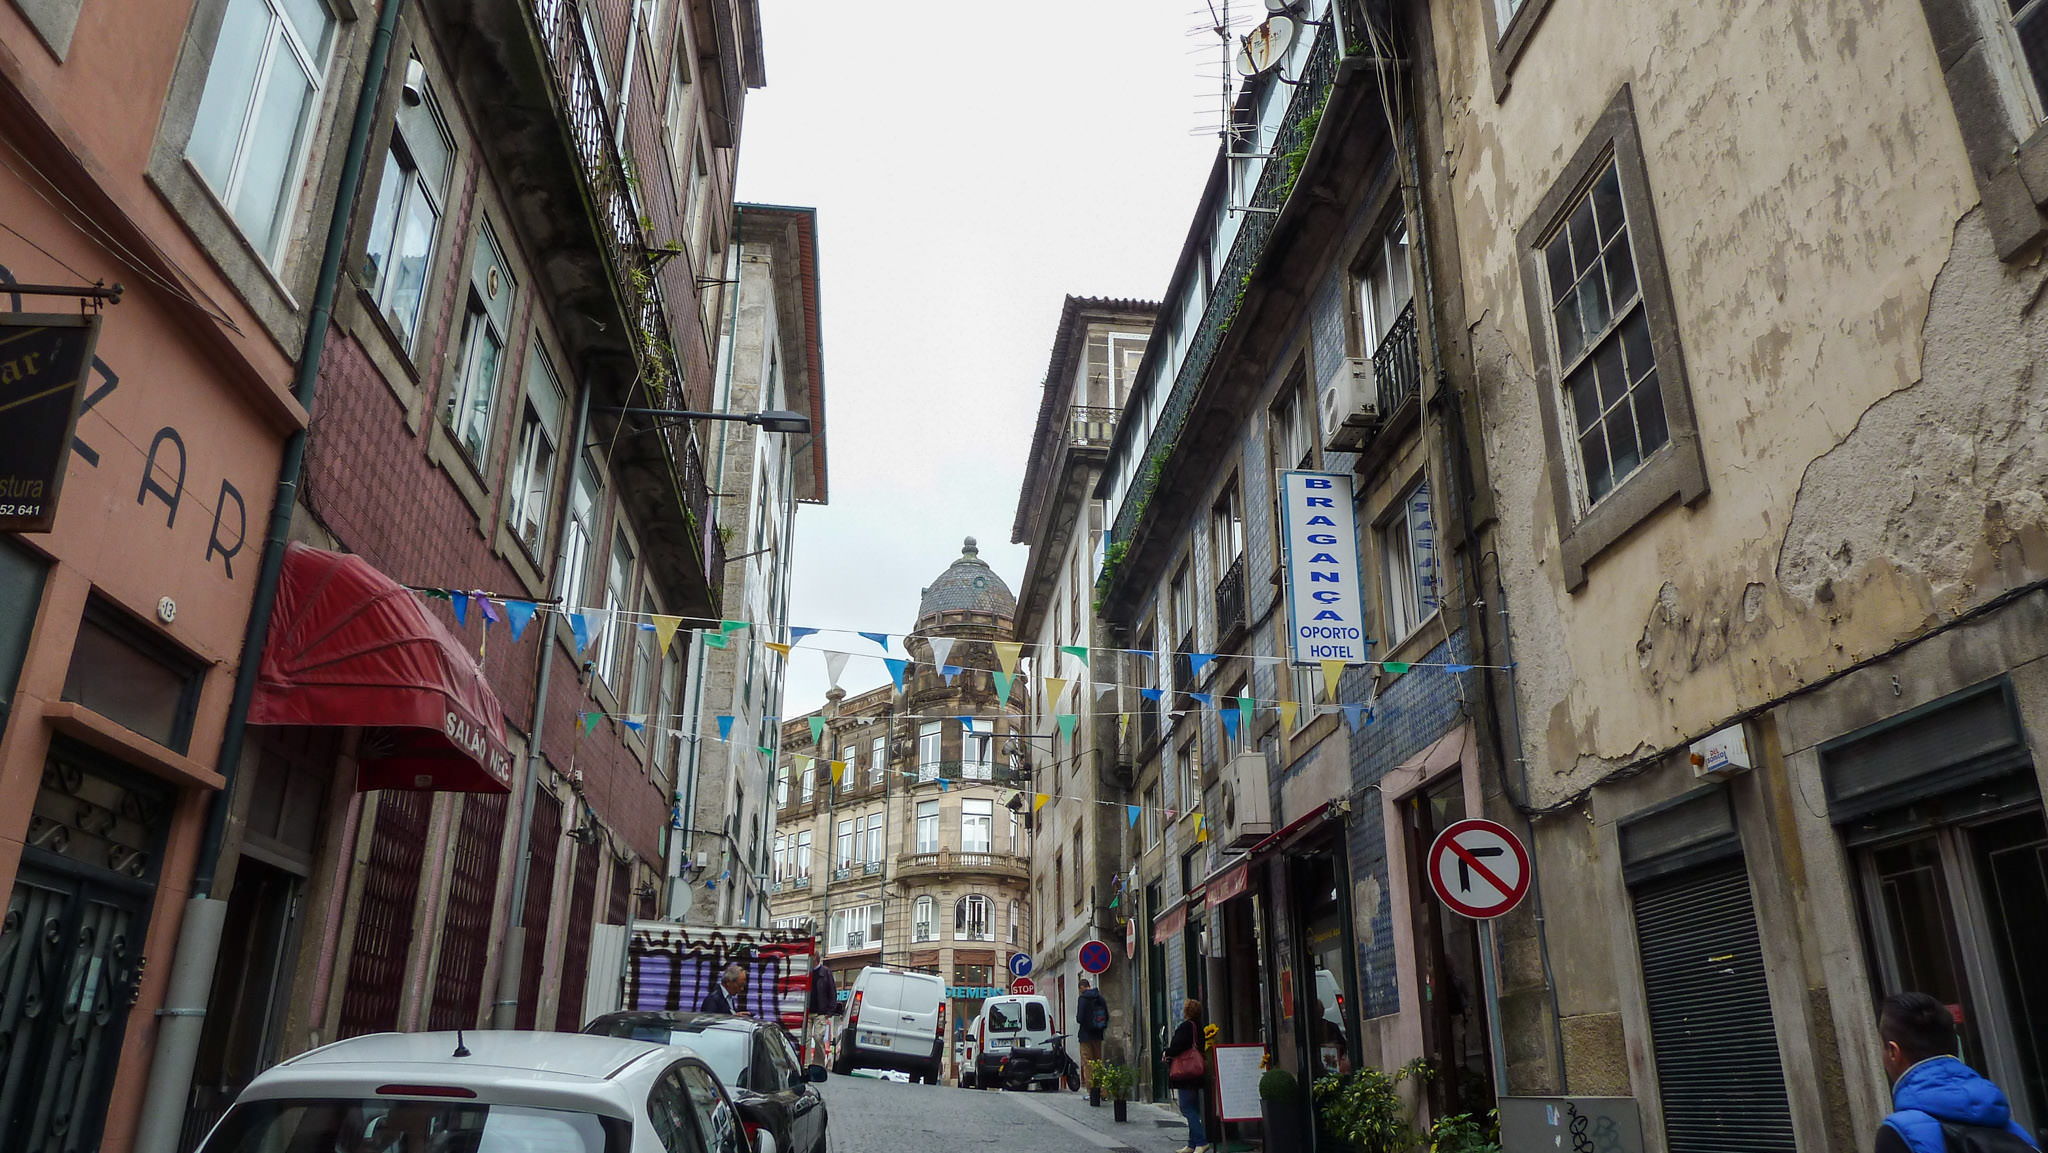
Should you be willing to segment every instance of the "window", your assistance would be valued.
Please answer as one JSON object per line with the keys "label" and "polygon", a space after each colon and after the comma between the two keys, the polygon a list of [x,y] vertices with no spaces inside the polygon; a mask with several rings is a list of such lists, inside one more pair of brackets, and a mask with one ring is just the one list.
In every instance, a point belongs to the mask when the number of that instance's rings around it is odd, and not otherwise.
{"label": "window", "polygon": [[795,835],[793,869],[795,877],[808,878],[811,872],[813,833],[809,830],[802,830]]}
{"label": "window", "polygon": [[993,734],[963,734],[963,750],[965,757],[962,774],[965,779],[986,781],[993,779]]}
{"label": "window", "polygon": [[598,490],[593,479],[591,465],[585,461],[575,469],[568,518],[564,528],[561,551],[561,590],[563,606],[571,612],[584,608],[585,585],[597,523]]}
{"label": "window", "polygon": [[1439,607],[1439,589],[1435,526],[1429,484],[1425,478],[1409,490],[1378,532],[1385,587],[1388,643],[1397,643],[1408,636]]}
{"label": "window", "polygon": [[[1314,467],[1315,409],[1304,395],[1305,369],[1298,368],[1282,391],[1270,414],[1270,436],[1273,458],[1277,467],[1285,469],[1309,469]],[[1279,495],[1276,487],[1274,494],[1277,506]]]}
{"label": "window", "polygon": [[1362,354],[1369,357],[1378,351],[1412,302],[1413,295],[1409,257],[1409,240],[1405,217],[1397,217],[1387,229],[1367,244],[1355,286],[1355,305],[1358,317]]}
{"label": "window", "polygon": [[[1184,562],[1173,578],[1169,595],[1169,603],[1172,616],[1170,626],[1177,631],[1184,642],[1192,643],[1195,624],[1193,602],[1189,586],[1188,567]],[[1185,644],[1180,646],[1183,652],[1189,647]]]}
{"label": "window", "polygon": [[786,835],[779,834],[774,838],[771,876],[773,881],[778,883],[784,880],[788,872],[788,863],[789,849]]}
{"label": "window", "polygon": [[470,290],[458,350],[455,376],[444,402],[443,422],[471,460],[480,466],[487,460],[493,419],[514,287],[488,223],[481,227],[471,269]]}
{"label": "window", "polygon": [[291,194],[295,187],[314,111],[320,107],[334,20],[320,0],[230,0],[220,29],[186,154],[265,262],[275,264],[282,253]]}
{"label": "window", "polygon": [[837,822],[837,833],[835,861],[835,870],[843,870],[849,867],[854,859],[855,836],[854,832],[855,824],[853,820],[848,819]]}
{"label": "window", "polygon": [[912,942],[927,942],[936,940],[935,917],[936,901],[931,895],[917,897],[913,903],[912,926]]}
{"label": "window", "polygon": [[777,807],[786,807],[789,801],[790,770],[789,766],[784,766],[778,771],[777,784]]}
{"label": "window", "polygon": [[832,953],[880,947],[882,921],[880,904],[869,904],[833,910],[828,916],[828,948]]}
{"label": "window", "polygon": [[[1056,852],[1054,863],[1052,893],[1054,903],[1048,907],[1052,912],[1057,912],[1059,898],[1066,885],[1065,857],[1064,852]],[[1041,904],[1044,897],[1041,893]]]}
{"label": "window", "polygon": [[362,282],[409,352],[414,346],[421,305],[447,189],[453,151],[432,92],[423,88],[420,103],[400,102],[365,250]]}
{"label": "window", "polygon": [[655,715],[649,721],[654,740],[653,777],[666,794],[673,779],[670,773],[671,757],[681,747],[676,731],[671,728],[677,715],[676,702],[682,692],[683,678],[680,646],[672,646],[667,654],[660,658],[661,680]]}
{"label": "window", "polygon": [[992,903],[985,895],[969,895],[956,900],[955,940],[993,941]]}
{"label": "window", "polygon": [[607,571],[605,617],[595,658],[597,675],[616,692],[623,687],[616,678],[619,672],[618,661],[622,633],[632,624],[621,619],[629,603],[635,555],[624,529],[622,525],[614,532]]}
{"label": "window", "polygon": [[1542,398],[1541,411],[1567,590],[1581,586],[1586,562],[1676,496],[1689,504],[1706,493],[1706,478],[1679,349],[1675,321],[1628,92],[1624,86],[1520,233],[1523,279]]}
{"label": "window", "polygon": [[1081,828],[1077,824],[1072,835],[1072,859],[1074,863],[1072,899],[1072,906],[1075,913],[1080,913],[1083,907],[1086,886],[1085,882],[1084,851]]}
{"label": "window", "polygon": [[865,847],[861,854],[863,860],[868,864],[870,872],[877,871],[883,860],[884,849],[884,831],[886,814],[882,812],[873,812],[866,817]]}
{"label": "window", "polygon": [[967,853],[987,853],[992,852],[993,802],[989,800],[970,800],[962,801],[962,817],[961,851]]}
{"label": "window", "polygon": [[869,786],[879,786],[885,781],[887,737],[878,736],[871,739],[868,779]]}
{"label": "window", "polygon": [[810,763],[803,769],[801,780],[801,803],[808,804],[814,800],[816,780],[814,763]]}
{"label": "window", "polygon": [[1201,807],[1202,777],[1200,755],[1199,726],[1191,726],[1188,737],[1179,747],[1176,764],[1180,774],[1179,783],[1180,790],[1178,808],[1183,812],[1191,812]]}
{"label": "window", "polygon": [[88,604],[74,643],[61,694],[63,700],[77,703],[164,747],[180,753],[187,752],[202,679],[199,669],[186,657],[130,621],[118,611],[96,601]]}
{"label": "window", "polygon": [[916,811],[916,852],[920,854],[935,853],[939,851],[939,824],[938,801],[919,801]]}
{"label": "window", "polygon": [[660,658],[656,634],[649,625],[658,608],[653,600],[643,592],[640,604],[640,621],[630,623],[631,636],[635,637],[633,680],[628,711],[631,716],[644,717],[653,706],[655,674]]}
{"label": "window", "polygon": [[704,242],[707,213],[705,202],[709,176],[709,169],[701,141],[693,144],[688,193],[683,209],[690,232],[690,249],[704,264],[700,270],[708,275],[716,273],[705,259]]}
{"label": "window", "polygon": [[1159,843],[1162,823],[1162,808],[1160,800],[1160,786],[1155,782],[1146,786],[1143,792],[1141,813],[1143,838],[1141,847],[1148,850]]}
{"label": "window", "polygon": [[1020,901],[1013,899],[1009,902],[1008,941],[1012,946],[1020,945],[1022,937],[1022,917]]}
{"label": "window", "polygon": [[1018,855],[1025,855],[1026,850],[1023,841],[1021,816],[1016,808],[1007,808],[1009,831],[1009,844],[1011,852]]}
{"label": "window", "polygon": [[925,783],[937,780],[941,772],[941,761],[943,722],[924,722],[920,727],[918,749],[918,782]]}
{"label": "window", "polygon": [[530,347],[525,374],[525,399],[507,506],[507,524],[530,553],[539,554],[549,517],[558,432],[565,405],[564,393],[546,352],[537,338]]}

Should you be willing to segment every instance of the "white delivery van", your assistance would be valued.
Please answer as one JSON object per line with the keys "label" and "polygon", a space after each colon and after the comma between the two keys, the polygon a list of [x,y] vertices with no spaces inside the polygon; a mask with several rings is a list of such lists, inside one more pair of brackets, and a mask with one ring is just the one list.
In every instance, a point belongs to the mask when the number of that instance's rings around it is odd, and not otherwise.
{"label": "white delivery van", "polygon": [[902,1071],[929,1084],[937,1084],[942,1067],[947,1033],[945,986],[937,974],[869,965],[856,977],[847,1006],[846,1020],[832,1070],[845,1075],[859,1068]]}
{"label": "white delivery van", "polygon": [[1005,995],[987,999],[977,1020],[974,1038],[976,1044],[975,1085],[981,1088],[1001,1087],[997,1074],[1004,1056],[1013,1048],[1049,1048],[1054,1035],[1052,1011],[1049,1000],[1044,995]]}

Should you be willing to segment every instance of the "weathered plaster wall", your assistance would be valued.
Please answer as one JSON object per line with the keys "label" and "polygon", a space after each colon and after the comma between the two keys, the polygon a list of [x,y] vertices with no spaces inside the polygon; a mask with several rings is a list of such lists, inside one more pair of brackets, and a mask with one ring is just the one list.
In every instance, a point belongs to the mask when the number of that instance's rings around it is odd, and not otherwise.
{"label": "weathered plaster wall", "polygon": [[[1527,44],[1503,100],[1494,100],[1486,34],[1477,4],[1433,7],[1464,303],[1502,523],[1499,548],[1512,611],[1535,802],[1566,796],[1613,764],[1674,743],[2048,568],[2043,502],[2043,392],[2027,363],[2045,337],[2036,310],[2041,271],[2000,265],[1972,208],[1978,197],[1919,3],[1707,6],[1555,0]],[[1585,587],[1566,593],[1546,467],[1516,236],[1605,105],[1630,84],[1711,488],[1694,507],[1667,506],[1590,563]]]}

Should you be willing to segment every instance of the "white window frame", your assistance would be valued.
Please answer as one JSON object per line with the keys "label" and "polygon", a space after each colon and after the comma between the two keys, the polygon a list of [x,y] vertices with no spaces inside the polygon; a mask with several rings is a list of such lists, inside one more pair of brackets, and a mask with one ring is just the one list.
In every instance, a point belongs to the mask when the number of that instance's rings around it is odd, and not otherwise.
{"label": "white window frame", "polygon": [[588,459],[579,459],[572,471],[572,489],[567,518],[564,525],[560,553],[562,604],[567,611],[579,611],[588,606],[583,603],[592,549],[603,495],[602,487],[597,483],[598,470]]}
{"label": "white window frame", "polygon": [[624,696],[619,657],[625,634],[632,625],[621,619],[630,603],[637,563],[637,549],[622,522],[615,525],[606,555],[605,618],[597,644],[598,651],[595,657],[595,670],[599,678],[621,700]]}
{"label": "white window frame", "polygon": [[816,790],[816,775],[815,762],[804,769],[801,775],[801,803],[808,804],[814,799]]}
{"label": "white window frame", "polygon": [[924,943],[938,940],[935,924],[936,910],[936,899],[929,895],[922,895],[913,900],[912,925],[912,943]]}
{"label": "white window frame", "polygon": [[956,899],[955,921],[953,939],[957,941],[972,941],[991,942],[995,939],[993,923],[993,904],[987,896],[980,894],[968,894]]}
{"label": "white window frame", "polygon": [[879,786],[885,780],[887,739],[885,736],[875,736],[870,741],[870,757],[868,773],[868,782],[870,786]]}
{"label": "white window frame", "polygon": [[559,426],[567,401],[551,360],[537,335],[530,345],[524,376],[524,402],[518,447],[511,474],[506,510],[507,525],[531,556],[542,556],[552,503],[552,483],[558,462]]}
{"label": "white window frame", "polygon": [[507,333],[517,286],[488,219],[480,225],[471,262],[466,304],[457,350],[456,367],[445,398],[442,422],[450,438],[481,472],[488,463],[497,422],[496,412],[509,346]]}
{"label": "white window frame", "polygon": [[1419,478],[1405,490],[1376,531],[1384,587],[1386,644],[1399,644],[1435,615],[1441,601],[1441,571],[1432,490],[1426,478]]}
{"label": "white window frame", "polygon": [[927,783],[937,780],[941,772],[943,731],[944,721],[930,721],[920,724],[918,739],[918,783]]}
{"label": "white window frame", "polygon": [[916,854],[926,854],[939,852],[941,843],[939,826],[940,818],[939,804],[936,800],[918,801],[915,816]]}
{"label": "white window frame", "polygon": [[962,800],[960,852],[987,854],[993,852],[994,819],[993,800],[971,798]]}
{"label": "white window frame", "polygon": [[995,735],[991,733],[963,733],[963,750],[962,777],[967,780],[989,781],[993,779],[993,752]]}
{"label": "white window frame", "polygon": [[809,877],[811,872],[812,858],[813,834],[811,830],[805,829],[795,834],[792,845],[794,857],[792,864],[792,873],[794,877]]}
{"label": "white window frame", "polygon": [[1406,217],[1398,214],[1368,242],[1363,264],[1353,283],[1353,304],[1358,319],[1362,354],[1369,358],[1377,353],[1401,314],[1413,300],[1413,269]]}
{"label": "white window frame", "polygon": [[839,819],[836,824],[834,862],[835,872],[850,868],[856,859],[856,843],[855,822],[853,818]]}
{"label": "white window frame", "polygon": [[[427,298],[434,252],[439,241],[448,185],[454,162],[454,146],[430,86],[418,105],[402,104],[394,121],[384,169],[365,247],[367,289],[409,356],[417,348],[420,322]],[[403,281],[395,264],[414,211],[422,205],[429,216],[423,262],[409,316],[394,307],[397,288]],[[421,159],[432,147],[439,147],[441,169],[438,182],[423,175]],[[381,244],[383,259],[372,276],[368,261]],[[408,120],[416,132],[408,132]]]}

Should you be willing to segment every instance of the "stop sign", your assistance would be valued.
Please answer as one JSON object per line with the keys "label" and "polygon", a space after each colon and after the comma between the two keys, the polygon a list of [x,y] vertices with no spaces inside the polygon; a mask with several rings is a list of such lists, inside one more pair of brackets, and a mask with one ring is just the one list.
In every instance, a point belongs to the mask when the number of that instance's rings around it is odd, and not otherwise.
{"label": "stop sign", "polygon": [[1020,977],[1013,980],[1009,987],[1011,993],[1015,995],[1029,995],[1035,993],[1035,985],[1032,979],[1028,977]]}

